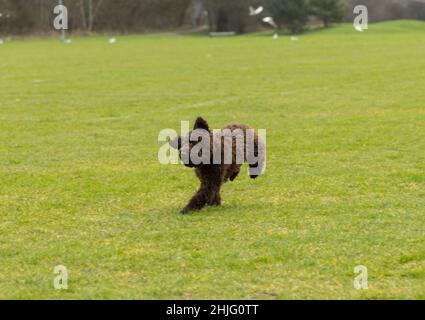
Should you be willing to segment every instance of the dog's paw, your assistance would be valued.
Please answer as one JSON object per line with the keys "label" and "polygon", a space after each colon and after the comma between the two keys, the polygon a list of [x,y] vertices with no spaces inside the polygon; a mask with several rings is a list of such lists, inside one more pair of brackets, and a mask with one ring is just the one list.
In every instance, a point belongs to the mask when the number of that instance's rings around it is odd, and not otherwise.
{"label": "dog's paw", "polygon": [[184,208],[179,212],[182,214],[186,214],[190,212],[191,210],[192,209],[186,207]]}

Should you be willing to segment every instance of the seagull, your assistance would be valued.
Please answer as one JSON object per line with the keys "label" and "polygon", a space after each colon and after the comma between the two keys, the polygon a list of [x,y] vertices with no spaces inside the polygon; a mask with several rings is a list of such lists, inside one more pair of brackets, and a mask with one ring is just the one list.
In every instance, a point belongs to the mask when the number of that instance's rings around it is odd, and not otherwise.
{"label": "seagull", "polygon": [[0,44],[1,46],[4,42],[1,38],[0,40]]}
{"label": "seagull", "polygon": [[67,39],[64,41],[67,45],[68,44],[72,43],[72,40],[71,39]]}
{"label": "seagull", "polygon": [[278,33],[274,33],[272,38],[275,40],[278,39],[279,36]]}
{"label": "seagull", "polygon": [[294,41],[298,41],[298,37],[294,36],[291,36],[291,40]]}
{"label": "seagull", "polygon": [[251,6],[249,6],[249,14],[250,16],[254,16],[259,14],[263,11],[263,7],[261,6],[256,9],[255,9]]}
{"label": "seagull", "polygon": [[266,23],[267,23],[275,28],[277,28],[277,26],[272,17],[266,17],[261,20]]}
{"label": "seagull", "polygon": [[112,37],[114,38],[110,38],[108,42],[109,44],[113,44],[116,43],[116,38]]}

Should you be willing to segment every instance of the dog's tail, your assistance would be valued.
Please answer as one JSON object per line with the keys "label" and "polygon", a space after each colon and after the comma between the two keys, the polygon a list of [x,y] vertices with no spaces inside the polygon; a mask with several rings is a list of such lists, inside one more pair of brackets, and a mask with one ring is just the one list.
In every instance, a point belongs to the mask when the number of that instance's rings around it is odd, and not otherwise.
{"label": "dog's tail", "polygon": [[253,144],[249,145],[249,141],[248,140],[247,153],[247,161],[249,165],[249,174],[250,178],[255,179],[260,175],[264,173],[265,168],[266,154],[266,146],[265,142],[263,138],[254,133],[254,140]]}

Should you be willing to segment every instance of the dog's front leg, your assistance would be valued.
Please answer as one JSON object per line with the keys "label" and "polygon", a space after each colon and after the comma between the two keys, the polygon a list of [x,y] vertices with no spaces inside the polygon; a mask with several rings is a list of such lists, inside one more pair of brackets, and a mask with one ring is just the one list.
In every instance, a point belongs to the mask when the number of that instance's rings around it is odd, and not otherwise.
{"label": "dog's front leg", "polygon": [[181,213],[188,213],[188,212],[202,209],[206,204],[208,200],[209,192],[208,188],[205,187],[207,186],[201,186],[200,188],[194,195],[190,200],[186,206],[181,210]]}

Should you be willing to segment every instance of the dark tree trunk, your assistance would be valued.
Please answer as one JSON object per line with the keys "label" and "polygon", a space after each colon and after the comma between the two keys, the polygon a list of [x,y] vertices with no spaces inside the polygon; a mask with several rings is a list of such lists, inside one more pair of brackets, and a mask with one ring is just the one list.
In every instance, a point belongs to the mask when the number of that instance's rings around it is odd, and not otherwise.
{"label": "dark tree trunk", "polygon": [[324,17],[323,20],[324,27],[327,28],[329,27],[329,21],[327,17]]}

